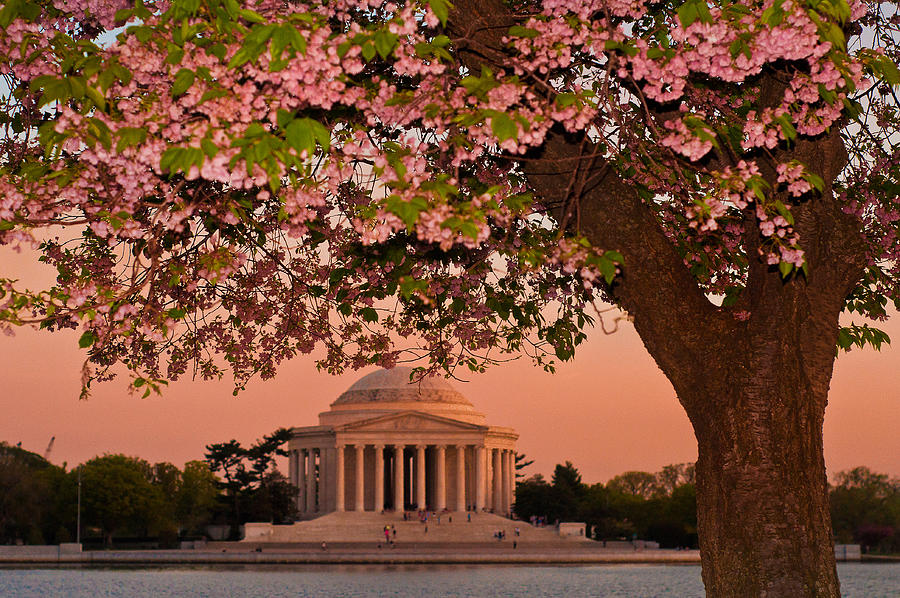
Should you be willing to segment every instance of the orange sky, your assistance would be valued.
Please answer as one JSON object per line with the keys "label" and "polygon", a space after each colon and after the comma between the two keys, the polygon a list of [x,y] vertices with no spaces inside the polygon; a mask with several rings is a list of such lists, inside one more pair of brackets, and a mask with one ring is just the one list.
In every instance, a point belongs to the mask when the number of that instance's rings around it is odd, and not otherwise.
{"label": "orange sky", "polygon": [[[0,337],[0,414],[0,439],[42,454],[52,435],[56,437],[50,461],[73,464],[106,452],[131,454],[153,461],[168,460],[180,466],[187,460],[203,458],[204,445],[234,438],[247,443],[279,427],[317,424],[317,415],[365,371],[334,377],[317,371],[309,358],[288,363],[273,382],[255,381],[235,399],[228,380],[217,383],[182,381],[171,385],[162,397],[128,396],[124,379],[99,385],[89,401],[78,400],[80,367],[84,357],[73,331],[49,334],[21,328],[14,337]],[[658,471],[665,464],[694,460],[697,452],[690,427],[670,385],[643,348],[631,326],[625,322],[616,334],[608,336],[596,329],[573,363],[564,364],[551,376],[523,360],[499,366],[456,385],[493,424],[515,427],[520,434],[519,451],[536,460],[528,472],[550,474],[555,464],[570,459],[581,471],[586,482],[603,481],[626,470]],[[900,376],[900,319],[884,325],[898,346],[881,352],[857,350],[838,358],[825,425],[825,448],[829,473],[861,465],[900,477]],[[22,257],[0,247],[3,275],[17,268]]]}

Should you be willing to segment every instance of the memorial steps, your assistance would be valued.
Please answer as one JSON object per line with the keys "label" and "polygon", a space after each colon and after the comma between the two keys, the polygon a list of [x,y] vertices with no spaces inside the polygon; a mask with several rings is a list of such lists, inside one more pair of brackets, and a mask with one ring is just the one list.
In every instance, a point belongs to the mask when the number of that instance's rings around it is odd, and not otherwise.
{"label": "memorial steps", "polygon": [[[434,517],[429,516],[427,524],[422,522],[412,513],[412,520],[404,521],[394,513],[356,512],[333,512],[311,520],[298,522],[291,525],[273,525],[265,523],[246,523],[244,542],[261,543],[363,543],[368,544],[385,542],[384,527],[389,524],[398,533],[390,535],[398,543],[460,544],[499,543],[494,534],[501,530],[506,533],[503,542],[510,544],[515,540],[523,544],[553,544],[572,545],[591,541],[580,538],[560,538],[555,527],[535,527],[526,522],[512,520],[490,513],[472,514],[469,521],[465,512],[443,513],[439,524]],[[521,536],[515,537],[515,530],[518,526]]]}

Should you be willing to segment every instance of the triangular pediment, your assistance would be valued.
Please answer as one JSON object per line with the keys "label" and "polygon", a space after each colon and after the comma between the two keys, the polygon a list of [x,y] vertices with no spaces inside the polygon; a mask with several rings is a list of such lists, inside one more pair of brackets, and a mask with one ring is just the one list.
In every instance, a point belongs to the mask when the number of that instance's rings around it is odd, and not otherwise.
{"label": "triangular pediment", "polygon": [[451,432],[481,430],[487,427],[417,411],[406,411],[353,422],[336,427],[336,431],[373,432],[421,431],[436,432],[444,431]]}

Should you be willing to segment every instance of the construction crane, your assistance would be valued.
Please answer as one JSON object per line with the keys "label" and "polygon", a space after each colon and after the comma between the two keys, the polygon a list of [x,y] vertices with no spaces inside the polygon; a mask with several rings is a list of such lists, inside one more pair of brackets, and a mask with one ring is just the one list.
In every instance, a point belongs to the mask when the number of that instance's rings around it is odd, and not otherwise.
{"label": "construction crane", "polygon": [[52,436],[44,452],[43,457],[45,460],[49,460],[49,457],[52,451],[53,446],[55,441],[55,436]]}

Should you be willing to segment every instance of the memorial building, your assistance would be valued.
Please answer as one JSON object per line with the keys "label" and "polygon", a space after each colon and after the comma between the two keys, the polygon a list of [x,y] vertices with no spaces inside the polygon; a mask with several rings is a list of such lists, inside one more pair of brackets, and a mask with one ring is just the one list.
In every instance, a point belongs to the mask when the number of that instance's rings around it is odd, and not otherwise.
{"label": "memorial building", "polygon": [[333,512],[396,512],[423,510],[439,512],[490,512],[508,517],[514,497],[516,432],[511,428],[488,425],[484,416],[444,378],[428,377],[419,382],[410,382],[411,367],[396,367],[390,370],[380,370],[362,377],[332,403],[329,410],[319,415],[319,425],[293,428],[289,447],[290,482],[299,488],[297,503],[300,519],[308,520]]}

